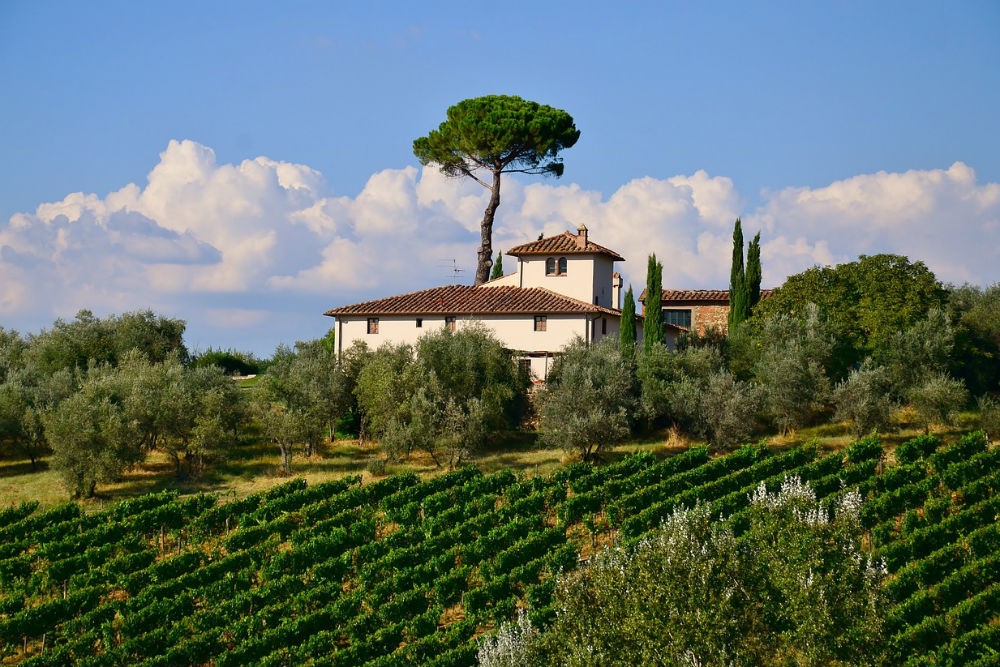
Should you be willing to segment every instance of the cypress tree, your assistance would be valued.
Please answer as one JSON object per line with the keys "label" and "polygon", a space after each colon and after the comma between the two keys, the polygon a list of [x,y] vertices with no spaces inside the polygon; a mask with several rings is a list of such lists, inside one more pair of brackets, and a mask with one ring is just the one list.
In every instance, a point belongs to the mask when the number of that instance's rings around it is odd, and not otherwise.
{"label": "cypress tree", "polygon": [[631,284],[625,295],[621,318],[619,345],[620,352],[624,358],[629,359],[633,357],[635,352],[636,334],[636,305]]}
{"label": "cypress tree", "polygon": [[497,257],[496,262],[494,263],[490,277],[490,281],[501,277],[505,274],[503,272],[502,261],[502,251],[499,251]]}
{"label": "cypress tree", "polygon": [[760,232],[758,232],[748,246],[745,278],[748,292],[748,313],[752,313],[753,309],[760,300],[760,288],[762,276],[762,270],[760,258]]}
{"label": "cypress tree", "polygon": [[651,254],[648,261],[647,280],[644,313],[644,349],[649,350],[658,343],[665,344],[665,336],[663,326],[662,299],[662,264],[656,261],[655,254]]}
{"label": "cypress tree", "polygon": [[741,225],[741,220],[737,218],[734,225],[731,276],[729,293],[730,307],[728,318],[728,325],[730,332],[748,317],[748,295],[743,256],[744,243]]}

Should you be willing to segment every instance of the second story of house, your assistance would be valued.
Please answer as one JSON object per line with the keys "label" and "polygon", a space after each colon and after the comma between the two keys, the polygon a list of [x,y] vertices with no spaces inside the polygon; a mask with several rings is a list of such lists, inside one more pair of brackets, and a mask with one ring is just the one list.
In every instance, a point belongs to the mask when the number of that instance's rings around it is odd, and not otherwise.
{"label": "second story of house", "polygon": [[621,278],[614,268],[614,261],[626,261],[620,254],[589,240],[587,227],[580,224],[575,235],[569,232],[519,245],[505,253],[518,259],[518,264],[514,272],[484,284],[484,287],[509,286],[527,288],[544,288],[584,302],[616,310],[621,308]]}

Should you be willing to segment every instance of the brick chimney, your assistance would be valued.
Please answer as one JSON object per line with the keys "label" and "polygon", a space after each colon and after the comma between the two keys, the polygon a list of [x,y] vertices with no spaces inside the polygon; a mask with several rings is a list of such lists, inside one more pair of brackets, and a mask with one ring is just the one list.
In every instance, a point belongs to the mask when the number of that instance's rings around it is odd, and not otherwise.
{"label": "brick chimney", "polygon": [[587,245],[588,239],[588,229],[584,224],[580,224],[577,229],[576,243],[576,247],[581,250],[585,249]]}

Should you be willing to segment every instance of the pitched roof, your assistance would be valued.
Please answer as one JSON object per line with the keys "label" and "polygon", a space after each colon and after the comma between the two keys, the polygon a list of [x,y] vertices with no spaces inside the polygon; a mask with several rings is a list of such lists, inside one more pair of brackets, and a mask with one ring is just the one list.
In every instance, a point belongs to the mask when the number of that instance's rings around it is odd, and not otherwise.
{"label": "pitched roof", "polygon": [[456,285],[440,287],[343,306],[326,311],[326,316],[451,315],[527,314],[604,314],[620,316],[620,311],[580,301],[543,288],[524,288],[509,286],[480,287]]}
{"label": "pitched roof", "polygon": [[601,254],[606,255],[617,261],[625,261],[623,257],[618,253],[605,247],[588,240],[581,247],[577,244],[579,236],[566,231],[561,234],[519,245],[509,250],[506,254],[513,256],[546,254],[544,255],[557,254],[565,255],[576,254]]}
{"label": "pitched roof", "polygon": [[[671,290],[663,289],[661,300],[665,306],[669,302],[673,304],[682,303],[702,303],[711,302],[728,305],[729,301],[729,290]],[[769,297],[774,291],[770,289],[762,289],[760,293],[761,298]],[[644,303],[646,294],[644,289],[638,300]]]}

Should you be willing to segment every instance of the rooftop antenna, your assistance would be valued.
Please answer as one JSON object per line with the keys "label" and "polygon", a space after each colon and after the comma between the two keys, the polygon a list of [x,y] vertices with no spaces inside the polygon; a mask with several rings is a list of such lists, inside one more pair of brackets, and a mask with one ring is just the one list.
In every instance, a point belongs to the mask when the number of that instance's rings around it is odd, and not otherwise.
{"label": "rooftop antenna", "polygon": [[438,263],[443,265],[451,274],[452,284],[458,284],[459,274],[464,272],[465,270],[457,265],[457,261],[454,259],[439,259]]}

